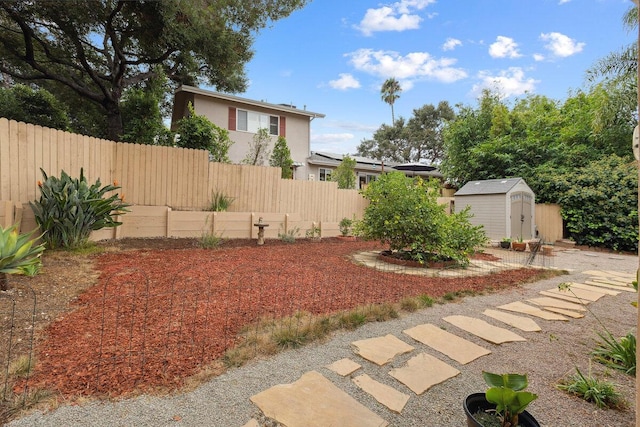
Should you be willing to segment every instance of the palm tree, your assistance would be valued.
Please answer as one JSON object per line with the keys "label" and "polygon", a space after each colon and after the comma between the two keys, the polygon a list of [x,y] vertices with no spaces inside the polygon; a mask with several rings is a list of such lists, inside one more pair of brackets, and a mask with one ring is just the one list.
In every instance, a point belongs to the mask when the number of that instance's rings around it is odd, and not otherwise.
{"label": "palm tree", "polygon": [[395,121],[393,105],[395,101],[399,98],[399,94],[402,90],[398,81],[394,78],[388,78],[383,84],[381,88],[381,97],[383,101],[391,106],[392,120],[392,126]]}

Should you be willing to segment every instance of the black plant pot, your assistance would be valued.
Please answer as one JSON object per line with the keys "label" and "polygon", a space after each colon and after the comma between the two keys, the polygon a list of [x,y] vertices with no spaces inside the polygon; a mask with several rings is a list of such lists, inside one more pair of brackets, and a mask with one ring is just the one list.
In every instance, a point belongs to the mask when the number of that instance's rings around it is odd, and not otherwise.
{"label": "black plant pot", "polygon": [[511,242],[509,241],[501,241],[500,244],[501,248],[505,249],[509,249],[511,245]]}
{"label": "black plant pot", "polygon": [[[466,397],[463,403],[464,410],[467,418],[467,427],[485,427],[477,421],[472,415],[480,411],[485,411],[491,409],[495,409],[495,405],[488,402],[485,397],[485,393],[475,393]],[[519,427],[540,427],[540,426],[533,416],[526,411],[525,411],[518,416]]]}

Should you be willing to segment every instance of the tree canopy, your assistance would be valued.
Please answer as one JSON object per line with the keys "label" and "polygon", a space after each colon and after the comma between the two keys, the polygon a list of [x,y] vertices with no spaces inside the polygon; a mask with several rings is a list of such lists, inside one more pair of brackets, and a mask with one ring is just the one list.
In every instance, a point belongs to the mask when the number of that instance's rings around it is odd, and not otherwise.
{"label": "tree canopy", "polygon": [[394,105],[395,101],[399,98],[402,89],[398,81],[394,78],[390,78],[385,81],[381,87],[381,97],[384,102],[390,105],[391,109],[392,117],[392,125],[395,121],[394,110]]}
{"label": "tree canopy", "polygon": [[438,163],[444,155],[444,148],[443,131],[447,123],[455,118],[455,113],[447,101],[441,101],[437,107],[429,104],[413,110],[413,115],[407,122],[401,117],[391,126],[384,124],[376,131],[371,140],[362,140],[357,149],[358,155],[377,159],[404,163],[411,162],[421,162]]}
{"label": "tree canopy", "polygon": [[154,76],[160,68],[171,82],[193,85],[202,80],[221,91],[236,92],[244,90],[246,86],[244,66],[252,57],[253,34],[273,21],[285,17],[305,4],[308,0],[194,0],[190,1],[56,0],[58,1],[0,2],[0,71],[19,82],[31,82],[44,85],[53,84],[70,94],[96,105],[107,118],[106,137],[118,141],[124,132],[120,100],[127,89]]}

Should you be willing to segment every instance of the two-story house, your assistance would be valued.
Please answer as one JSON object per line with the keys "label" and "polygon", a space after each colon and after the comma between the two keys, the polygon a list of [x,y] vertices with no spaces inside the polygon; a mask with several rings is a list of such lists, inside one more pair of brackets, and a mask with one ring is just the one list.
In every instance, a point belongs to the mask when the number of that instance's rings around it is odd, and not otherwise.
{"label": "two-story house", "polygon": [[272,150],[279,135],[285,137],[294,163],[294,179],[304,180],[308,179],[309,173],[307,165],[307,159],[310,154],[310,125],[312,120],[325,117],[325,115],[283,104],[273,104],[205,90],[199,88],[182,85],[175,91],[171,128],[175,129],[179,120],[188,114],[188,104],[192,103],[195,113],[206,117],[216,125],[229,131],[230,139],[234,142],[229,151],[229,157],[233,163],[241,163],[248,152],[254,136],[258,130],[262,128],[267,129],[272,138],[269,150]]}

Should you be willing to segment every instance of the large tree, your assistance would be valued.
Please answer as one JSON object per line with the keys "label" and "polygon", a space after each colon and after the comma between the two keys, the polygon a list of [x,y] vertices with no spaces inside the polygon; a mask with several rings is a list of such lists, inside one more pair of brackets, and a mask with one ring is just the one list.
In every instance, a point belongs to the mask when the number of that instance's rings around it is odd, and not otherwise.
{"label": "large tree", "polygon": [[394,78],[390,78],[385,81],[381,87],[381,97],[383,101],[391,106],[392,122],[392,126],[395,122],[394,111],[394,103],[399,97],[402,90],[400,85],[398,81]]}
{"label": "large tree", "polygon": [[455,113],[446,101],[441,101],[437,107],[430,104],[413,110],[413,115],[407,122],[401,117],[391,126],[384,124],[376,131],[371,140],[362,140],[357,149],[357,154],[362,156],[371,157],[382,160],[398,162],[419,162],[438,163],[442,158],[444,153],[443,132],[445,125],[455,117]]}
{"label": "large tree", "polygon": [[46,83],[51,82],[98,106],[107,118],[107,138],[118,140],[123,134],[123,123],[120,105],[121,98],[126,89],[153,77],[160,68],[173,83],[191,84],[204,81],[221,91],[238,92],[246,88],[244,65],[253,57],[251,48],[254,33],[272,21],[285,17],[305,4],[308,0],[199,0],[127,1],[105,0],[60,0],[56,1],[0,1],[0,71],[20,82]]}

